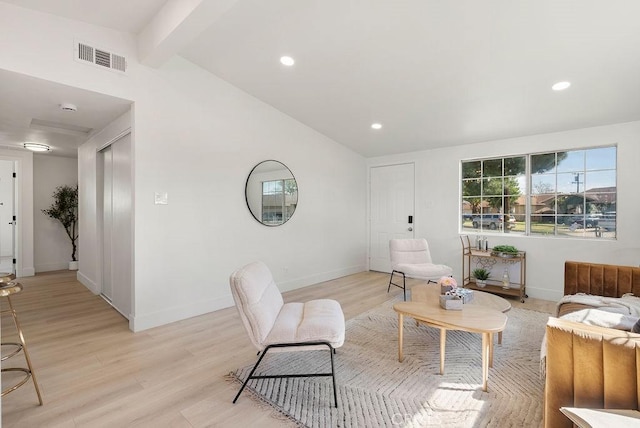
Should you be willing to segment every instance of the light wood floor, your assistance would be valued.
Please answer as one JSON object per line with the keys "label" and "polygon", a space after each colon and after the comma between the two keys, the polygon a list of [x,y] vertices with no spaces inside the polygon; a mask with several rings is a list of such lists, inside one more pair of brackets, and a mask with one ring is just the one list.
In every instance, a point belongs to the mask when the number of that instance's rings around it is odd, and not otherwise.
{"label": "light wood floor", "polygon": [[[234,369],[255,362],[256,352],[249,340],[235,308],[230,308],[134,334],[128,330],[128,322],[99,297],[94,295],[75,280],[75,272],[60,271],[19,279],[25,290],[12,298],[22,326],[45,404],[40,408],[31,382],[2,398],[2,427],[210,427],[241,426],[280,427],[289,424],[272,416],[273,411],[257,404],[245,392],[234,406],[231,402],[239,386],[225,380],[224,376]],[[403,292],[396,287],[387,295],[388,274],[365,272],[285,293],[285,301],[301,301],[327,297],[340,301],[347,320]],[[550,312],[554,309],[554,303],[530,298],[525,304],[511,300],[513,306]],[[15,340],[14,328],[9,317],[4,314],[2,321],[2,342]],[[3,367],[22,364],[25,360],[19,355],[4,362]],[[10,384],[9,376],[3,375],[3,385]],[[2,310],[7,308],[6,299],[2,299]]]}

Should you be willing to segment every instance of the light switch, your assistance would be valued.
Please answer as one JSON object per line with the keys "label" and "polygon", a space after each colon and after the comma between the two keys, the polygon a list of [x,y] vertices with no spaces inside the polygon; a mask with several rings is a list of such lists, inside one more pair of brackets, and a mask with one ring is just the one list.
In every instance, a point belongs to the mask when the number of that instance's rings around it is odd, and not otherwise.
{"label": "light switch", "polygon": [[155,204],[158,205],[167,205],[168,203],[168,193],[166,192],[155,192]]}

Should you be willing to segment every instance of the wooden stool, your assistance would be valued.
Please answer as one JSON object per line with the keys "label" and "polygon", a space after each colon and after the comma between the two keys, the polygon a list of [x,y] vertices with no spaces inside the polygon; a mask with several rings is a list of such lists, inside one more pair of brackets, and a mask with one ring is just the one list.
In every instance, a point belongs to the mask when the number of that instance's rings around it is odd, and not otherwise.
{"label": "wooden stool", "polygon": [[2,397],[18,388],[26,383],[31,376],[37,394],[40,406],[43,402],[35,374],[33,370],[22,330],[21,329],[16,312],[12,304],[10,296],[17,293],[21,292],[23,288],[21,284],[10,280],[5,282],[5,278],[8,278],[13,275],[0,274],[4,276],[0,280],[0,297],[6,297],[10,309],[2,311],[2,313],[9,312],[13,320],[19,337],[20,343],[2,343],[2,346],[13,346],[17,349],[2,357],[0,361],[4,361],[16,355],[22,351],[24,355],[28,368],[2,368],[0,372],[23,372],[26,376],[14,385],[3,390],[1,394]]}
{"label": "wooden stool", "polygon": [[4,283],[7,283],[12,281],[16,278],[14,273],[8,273],[4,272],[6,273],[0,273],[0,286],[4,285]]}

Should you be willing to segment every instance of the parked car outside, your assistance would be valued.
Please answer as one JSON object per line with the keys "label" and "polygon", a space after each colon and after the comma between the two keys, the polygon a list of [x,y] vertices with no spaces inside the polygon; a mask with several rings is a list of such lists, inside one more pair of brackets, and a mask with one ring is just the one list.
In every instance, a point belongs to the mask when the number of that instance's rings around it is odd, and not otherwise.
{"label": "parked car outside", "polygon": [[[502,227],[504,223],[504,214],[483,214],[474,216],[472,220],[472,224],[473,228],[478,228],[482,225],[483,228],[488,228],[492,230],[495,230]],[[507,227],[507,229],[511,229],[515,223],[515,219],[513,216],[509,216]]]}
{"label": "parked car outside", "polygon": [[564,224],[570,226],[576,222],[581,228],[583,225],[587,228],[593,228],[599,225],[599,218],[595,216],[587,216],[586,218],[582,216],[571,216],[573,217],[568,217],[564,219]]}

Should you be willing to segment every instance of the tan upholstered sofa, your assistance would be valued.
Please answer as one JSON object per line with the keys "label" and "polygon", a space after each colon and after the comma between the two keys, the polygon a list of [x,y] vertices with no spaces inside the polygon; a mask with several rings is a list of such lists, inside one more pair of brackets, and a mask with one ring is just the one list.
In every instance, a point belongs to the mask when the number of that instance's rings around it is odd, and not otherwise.
{"label": "tan upholstered sofa", "polygon": [[[572,422],[559,411],[560,407],[572,407],[622,409],[640,409],[640,334],[608,328],[587,325],[550,317],[547,327],[547,337],[545,391],[544,426],[550,428],[573,427]],[[640,268],[577,262],[565,262],[564,295],[581,293],[618,297],[631,292],[640,297]],[[561,308],[560,313],[580,309],[577,307]]]}

